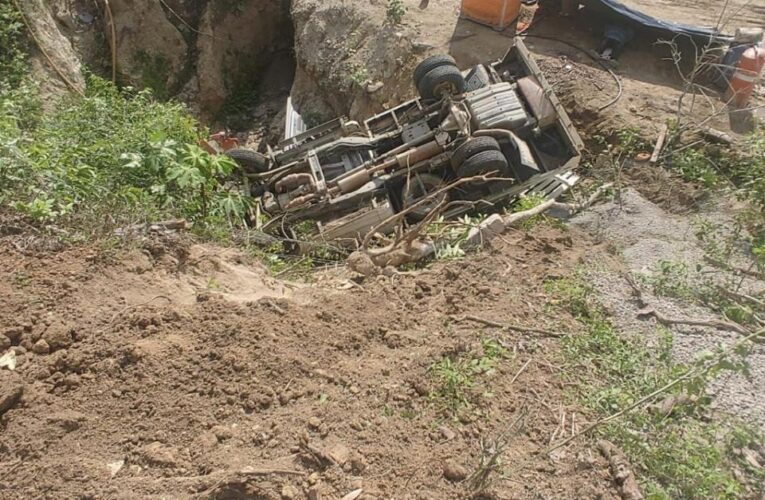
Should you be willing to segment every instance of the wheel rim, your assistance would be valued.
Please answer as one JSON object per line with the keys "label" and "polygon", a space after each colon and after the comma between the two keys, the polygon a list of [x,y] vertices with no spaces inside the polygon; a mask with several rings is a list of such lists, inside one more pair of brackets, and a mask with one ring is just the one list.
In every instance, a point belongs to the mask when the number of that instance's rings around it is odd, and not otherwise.
{"label": "wheel rim", "polygon": [[441,98],[445,97],[448,95],[454,95],[458,94],[458,90],[457,86],[453,83],[449,82],[442,82],[433,88],[433,93],[436,97]]}

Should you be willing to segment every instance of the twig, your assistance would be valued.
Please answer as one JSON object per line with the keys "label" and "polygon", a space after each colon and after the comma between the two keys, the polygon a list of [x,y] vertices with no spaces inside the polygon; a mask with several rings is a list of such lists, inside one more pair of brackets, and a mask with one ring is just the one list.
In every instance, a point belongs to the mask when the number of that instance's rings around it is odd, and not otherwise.
{"label": "twig", "polygon": [[491,177],[484,175],[470,177],[459,179],[425,196],[405,209],[387,218],[370,230],[362,241],[361,248],[365,249],[368,248],[371,237],[382,228],[396,222],[400,221],[407,215],[416,209],[424,205],[436,197],[443,193],[467,183],[478,182],[483,182],[503,180],[508,180],[503,178]]}
{"label": "twig", "polygon": [[528,366],[532,360],[530,357],[526,362],[518,371],[508,385],[512,385],[525,370]]}
{"label": "twig", "polygon": [[724,262],[718,260],[706,254],[704,257],[705,260],[716,267],[736,273],[752,277],[759,279],[765,280],[765,273],[749,269],[737,267],[732,266]]}
{"label": "twig", "polygon": [[555,332],[547,330],[527,327],[506,323],[501,323],[471,315],[466,315],[461,317],[452,317],[456,322],[471,321],[483,324],[487,326],[526,333],[533,333],[557,338],[566,337],[566,333]]}

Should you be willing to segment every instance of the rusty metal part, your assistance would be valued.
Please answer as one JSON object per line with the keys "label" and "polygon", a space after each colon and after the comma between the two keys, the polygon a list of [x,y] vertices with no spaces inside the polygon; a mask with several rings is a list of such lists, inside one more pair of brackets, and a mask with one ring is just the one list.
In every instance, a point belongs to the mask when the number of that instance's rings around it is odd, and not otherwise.
{"label": "rusty metal part", "polygon": [[291,174],[286,176],[275,184],[274,186],[277,192],[282,193],[287,192],[302,186],[310,186],[311,190],[315,191],[315,183],[312,175],[308,173],[298,173],[296,174]]}
{"label": "rusty metal part", "polygon": [[303,205],[316,198],[318,196],[314,193],[313,193],[298,197],[292,200],[286,205],[285,210],[289,210],[299,206]]}

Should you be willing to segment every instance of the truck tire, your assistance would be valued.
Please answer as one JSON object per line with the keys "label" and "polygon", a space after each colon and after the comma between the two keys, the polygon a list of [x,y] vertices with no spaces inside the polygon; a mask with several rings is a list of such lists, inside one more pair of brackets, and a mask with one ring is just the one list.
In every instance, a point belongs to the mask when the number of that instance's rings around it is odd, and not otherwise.
{"label": "truck tire", "polygon": [[501,151],[501,147],[496,138],[485,136],[470,138],[456,149],[453,154],[450,162],[456,171],[465,161],[467,159],[481,152],[493,150],[494,151]]}
{"label": "truck tire", "polygon": [[446,55],[436,55],[424,59],[415,69],[413,75],[413,79],[415,86],[417,89],[422,78],[433,69],[443,66],[452,66],[457,67],[456,62],[453,57]]}
{"label": "truck tire", "polygon": [[493,150],[487,150],[478,153],[468,158],[462,163],[458,169],[458,173],[461,178],[466,178],[497,171],[499,176],[503,177],[507,176],[508,168],[508,164],[507,160],[501,151]]}
{"label": "truck tire", "polygon": [[440,99],[446,94],[457,95],[464,93],[467,85],[461,72],[456,66],[447,65],[434,68],[422,77],[418,86],[418,90],[421,97],[425,100]]}
{"label": "truck tire", "polygon": [[268,171],[268,161],[266,156],[258,152],[246,149],[232,149],[225,152],[225,155],[229,157],[233,160],[247,173],[262,173]]}

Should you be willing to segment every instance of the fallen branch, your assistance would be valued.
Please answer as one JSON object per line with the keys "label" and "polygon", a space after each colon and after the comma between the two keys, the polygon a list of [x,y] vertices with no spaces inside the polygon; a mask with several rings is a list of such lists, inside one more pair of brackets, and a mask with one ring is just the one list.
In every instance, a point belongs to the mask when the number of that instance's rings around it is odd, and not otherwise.
{"label": "fallen branch", "polygon": [[638,317],[647,317],[652,316],[660,323],[666,326],[682,325],[706,327],[727,331],[733,331],[744,335],[752,332],[741,325],[732,322],[715,319],[703,320],[688,318],[675,318],[666,316],[659,312],[644,299],[642,291],[632,276],[627,275],[626,280],[631,286],[641,308],[638,312]]}
{"label": "fallen branch", "polygon": [[567,337],[566,333],[555,332],[547,330],[521,326],[507,323],[502,323],[482,318],[472,315],[467,315],[460,317],[452,317],[456,322],[471,321],[483,324],[487,326],[524,333],[532,333],[556,338]]}
{"label": "fallen branch", "polygon": [[172,219],[170,220],[161,221],[150,223],[143,223],[135,224],[125,227],[116,229],[114,232],[116,235],[121,236],[136,233],[148,232],[175,231],[181,231],[189,229],[191,225],[186,219]]}
{"label": "fallen branch", "polygon": [[638,486],[636,479],[629,462],[623,452],[610,442],[605,440],[598,441],[598,447],[601,452],[608,461],[610,466],[610,469],[615,481],[619,488],[620,495],[623,500],[641,500],[644,498]]}
{"label": "fallen branch", "polygon": [[554,446],[545,451],[547,454],[568,444],[580,437],[605,424],[617,419],[626,414],[640,407],[676,386],[688,380],[708,373],[712,368],[716,366],[726,357],[747,343],[765,334],[765,328],[764,328],[753,333],[730,345],[719,354],[704,364],[688,370],[685,374],[673,380],[640,399],[631,405],[625,408],[599,420]]}
{"label": "fallen branch", "polygon": [[737,274],[744,275],[758,279],[765,280],[765,273],[760,272],[749,268],[749,269],[732,266],[727,263],[718,260],[706,254],[704,257],[705,260],[714,266]]}

